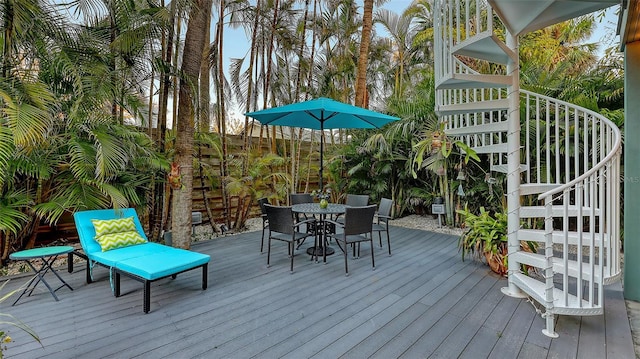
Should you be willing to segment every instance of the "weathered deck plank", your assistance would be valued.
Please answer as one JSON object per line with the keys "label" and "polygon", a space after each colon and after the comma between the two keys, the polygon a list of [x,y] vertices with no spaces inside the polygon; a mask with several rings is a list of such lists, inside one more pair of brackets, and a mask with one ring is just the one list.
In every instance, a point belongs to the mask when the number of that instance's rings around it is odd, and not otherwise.
{"label": "weathered deck plank", "polygon": [[[389,258],[384,247],[375,246],[376,270],[371,270],[370,249],[364,244],[360,259],[349,259],[350,277],[345,277],[342,253],[329,257],[327,265],[313,262],[304,253],[309,241],[296,254],[293,274],[289,273],[286,245],[273,243],[271,268],[266,267],[266,253],[259,254],[260,231],[195,244],[193,249],[210,254],[209,287],[205,292],[200,289],[200,271],[182,273],[176,280],[166,279],[152,284],[151,313],[142,313],[142,285],[126,277],[122,283],[122,296],[118,299],[111,295],[108,270],[95,267],[93,284],[84,284],[84,266],[78,265],[75,273],[60,272],[75,290],[61,289],[58,293],[61,300],[56,303],[48,292],[40,290],[12,307],[3,302],[1,310],[30,325],[42,340],[44,348],[17,329],[9,329],[13,339],[5,353],[9,358],[128,358],[132,357],[153,358],[330,358],[404,358],[573,357],[625,358],[633,355],[632,339],[619,283],[605,290],[605,316],[579,318],[559,317],[556,328],[561,338],[551,340],[541,334],[544,322],[529,303],[501,295],[500,288],[507,285],[505,279],[490,273],[487,267],[472,261],[462,262],[456,247],[457,237],[410,229],[393,227],[391,231],[393,255]],[[6,289],[15,288],[29,278],[12,278]]]}

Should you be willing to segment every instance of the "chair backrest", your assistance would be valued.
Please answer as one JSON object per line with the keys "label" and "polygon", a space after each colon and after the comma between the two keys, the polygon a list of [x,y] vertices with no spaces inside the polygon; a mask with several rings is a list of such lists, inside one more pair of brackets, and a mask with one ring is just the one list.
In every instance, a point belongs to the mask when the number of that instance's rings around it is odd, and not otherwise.
{"label": "chair backrest", "polygon": [[265,197],[258,199],[258,202],[259,207],[260,205],[261,214],[265,215],[266,214],[265,205],[269,203],[267,198]]}
{"label": "chair backrest", "polygon": [[267,218],[269,222],[269,227],[270,231],[275,232],[287,234],[292,234],[294,230],[293,227],[294,223],[293,214],[291,207],[287,206],[275,206],[268,204],[264,205],[266,212]]}
{"label": "chair backrest", "polygon": [[[393,200],[385,198],[382,198],[379,205],[378,210],[378,214],[382,216],[387,216],[387,217],[391,215],[391,211],[393,204]],[[380,220],[384,221],[388,220],[386,218],[381,218]]]}
{"label": "chair backrest", "polygon": [[345,202],[345,205],[353,207],[360,207],[367,206],[368,204],[369,199],[369,195],[365,195],[347,194]]}
{"label": "chair backrest", "polygon": [[354,235],[368,233],[372,232],[373,220],[377,205],[370,205],[372,206],[356,207],[346,207],[344,221],[344,231],[345,235]]}
{"label": "chair backrest", "polygon": [[91,253],[102,251],[100,244],[95,240],[96,232],[93,224],[92,219],[106,220],[133,217],[138,233],[145,239],[147,238],[136,212],[134,208],[128,208],[124,209],[108,209],[81,211],[77,212],[73,215],[80,242],[86,254],[90,256]]}
{"label": "chair backrest", "polygon": [[296,204],[311,203],[313,202],[313,199],[310,193],[293,193],[291,194],[290,195],[290,204],[292,205]]}

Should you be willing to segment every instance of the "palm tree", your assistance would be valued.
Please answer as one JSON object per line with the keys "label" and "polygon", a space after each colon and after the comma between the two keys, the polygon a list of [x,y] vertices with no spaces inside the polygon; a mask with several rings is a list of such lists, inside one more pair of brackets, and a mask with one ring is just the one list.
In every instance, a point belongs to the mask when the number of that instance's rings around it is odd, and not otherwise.
{"label": "palm tree", "polygon": [[193,177],[193,168],[192,164],[194,132],[197,97],[196,92],[202,59],[202,54],[207,41],[205,37],[211,6],[211,0],[196,0],[190,10],[188,27],[186,33],[181,71],[183,76],[180,81],[180,87],[175,149],[174,166],[178,166],[183,188],[174,189],[172,204],[172,238],[174,245],[180,248],[190,248],[190,242]]}
{"label": "palm tree", "polygon": [[391,49],[392,53],[390,58],[391,66],[394,72],[393,83],[393,96],[400,98],[404,95],[405,89],[412,84],[410,80],[413,70],[411,66],[415,64],[414,56],[418,49],[414,44],[414,39],[418,33],[413,23],[415,16],[415,8],[409,7],[400,15],[385,9],[380,9],[376,12],[375,21],[386,29],[391,36]]}
{"label": "palm tree", "polygon": [[364,0],[362,32],[360,46],[357,69],[356,83],[355,106],[367,107],[366,94],[366,83],[367,75],[366,77],[367,68],[369,47],[371,40],[371,32],[373,24],[373,12],[374,0]]}
{"label": "palm tree", "polygon": [[[525,85],[544,84],[547,89],[557,88],[552,80],[560,80],[568,76],[575,77],[585,73],[596,64],[596,44],[585,43],[592,33],[595,27],[595,21],[593,16],[584,16],[579,18],[554,25],[528,34],[522,37],[520,44],[520,52],[521,76]],[[543,93],[549,93],[543,88],[537,88]]]}

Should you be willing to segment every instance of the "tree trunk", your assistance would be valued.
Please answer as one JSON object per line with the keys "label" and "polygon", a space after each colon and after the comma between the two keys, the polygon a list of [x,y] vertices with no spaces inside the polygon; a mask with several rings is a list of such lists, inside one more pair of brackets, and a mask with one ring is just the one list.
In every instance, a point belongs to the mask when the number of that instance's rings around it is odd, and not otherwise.
{"label": "tree trunk", "polygon": [[368,60],[369,44],[370,46],[372,26],[373,0],[364,0],[363,24],[357,69],[356,91],[355,106],[366,107],[366,77]]}
{"label": "tree trunk", "polygon": [[219,8],[219,18],[217,36],[218,43],[217,64],[217,75],[218,79],[217,94],[218,120],[219,124],[222,153],[221,164],[221,172],[222,176],[221,187],[225,221],[227,228],[232,228],[231,217],[231,207],[225,179],[229,176],[228,167],[228,149],[226,133],[226,120],[225,97],[224,93],[225,79],[223,68],[223,49],[224,13],[226,6],[226,0],[221,0]]}
{"label": "tree trunk", "polygon": [[174,164],[178,165],[181,186],[173,191],[172,212],[172,235],[173,245],[180,248],[190,249],[191,235],[191,220],[193,177],[193,150],[195,109],[194,103],[197,98],[195,91],[197,87],[205,40],[207,19],[210,15],[211,0],[196,0],[190,11],[188,24],[185,37],[183,59],[181,70],[183,76],[180,81],[180,85],[176,134],[175,155]]}
{"label": "tree trunk", "polygon": [[[159,88],[159,95],[156,139],[160,153],[165,153],[166,145],[167,117],[168,97],[171,79],[169,74],[166,69],[171,66],[175,20],[176,6],[176,2],[172,1],[170,8],[170,22],[167,33],[162,32],[162,59],[165,66],[161,66],[159,76],[160,83]],[[159,183],[155,186],[154,190],[156,201],[154,208],[153,223],[152,239],[159,237],[161,231],[166,229],[169,217],[171,194],[169,185],[165,182],[164,184]],[[164,1],[161,2],[162,6],[165,6]]]}
{"label": "tree trunk", "polygon": [[[257,58],[257,38],[259,22],[259,10],[261,6],[261,0],[257,0],[255,9],[256,11],[251,41],[249,67],[247,71],[249,75],[246,103],[245,106],[245,113],[251,111],[254,97],[258,97],[254,93],[253,79],[254,65]],[[245,156],[243,159],[242,176],[246,176],[248,169],[248,161],[251,150],[251,146],[250,139],[252,135],[253,127],[255,119],[251,118],[251,124],[249,124],[249,117],[245,115],[244,133],[243,142],[244,146]]]}
{"label": "tree trunk", "polygon": [[[291,128],[290,148],[291,162],[291,170],[292,188],[297,189],[301,180],[299,174],[303,132],[302,128],[298,129],[297,131]],[[297,69],[296,77],[295,92],[293,101],[300,101],[300,91],[302,82],[302,78],[307,74],[302,75],[302,68],[304,52],[304,48],[306,43],[306,38],[307,24],[309,12],[308,9],[310,4],[310,0],[305,0],[305,8],[302,23],[303,24],[302,31],[302,41],[300,42],[300,46],[298,50],[298,61],[299,65]],[[297,138],[295,135],[297,133]]]}
{"label": "tree trunk", "polygon": [[[172,129],[177,129],[177,109],[179,105],[178,102],[178,77],[173,75],[173,94],[172,98],[173,102],[172,123]],[[181,33],[181,26],[182,22],[180,17],[177,17],[175,49],[174,53],[173,62],[174,66],[178,67],[178,60],[180,48],[180,41],[179,41]]]}
{"label": "tree trunk", "polygon": [[200,82],[199,91],[200,95],[199,106],[198,127],[200,132],[208,133],[211,125],[210,120],[210,72],[209,59],[211,51],[210,50],[210,31],[211,17],[209,16],[207,20],[205,39],[205,47],[202,55],[203,57],[200,69]]}
{"label": "tree trunk", "polygon": [[166,128],[167,117],[168,97],[171,79],[169,73],[166,72],[166,65],[171,65],[172,57],[175,20],[176,6],[176,1],[171,1],[170,11],[171,19],[166,36],[166,40],[164,32],[162,33],[163,41],[162,41],[164,50],[163,53],[163,59],[165,66],[161,67],[160,79],[158,121],[158,137],[157,139],[160,151],[164,153],[165,147]]}
{"label": "tree trunk", "polygon": [[148,113],[148,134],[150,138],[153,138],[153,128],[152,124],[153,110],[154,84],[155,80],[155,71],[152,65],[151,72],[149,90]]}
{"label": "tree trunk", "polygon": [[[267,70],[264,84],[263,97],[264,95],[263,104],[263,108],[267,108],[269,97],[269,90],[272,67],[273,61],[271,57],[273,52],[274,44],[274,40],[275,34],[277,30],[278,20],[279,0],[275,0],[273,5],[274,9],[274,12],[271,30],[270,33],[269,45],[267,54],[266,58],[267,62]],[[276,131],[275,126],[273,126],[271,144],[271,153],[277,153],[276,144]]]}

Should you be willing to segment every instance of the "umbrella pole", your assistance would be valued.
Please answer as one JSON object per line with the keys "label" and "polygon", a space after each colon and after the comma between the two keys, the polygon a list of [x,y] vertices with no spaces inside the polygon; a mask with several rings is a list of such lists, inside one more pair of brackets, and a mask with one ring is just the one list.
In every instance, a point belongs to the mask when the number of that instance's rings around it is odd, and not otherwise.
{"label": "umbrella pole", "polygon": [[319,179],[320,190],[322,193],[323,189],[323,161],[324,141],[324,123],[321,119],[320,124],[320,132],[321,136],[320,147],[320,167],[319,174],[320,178]]}

